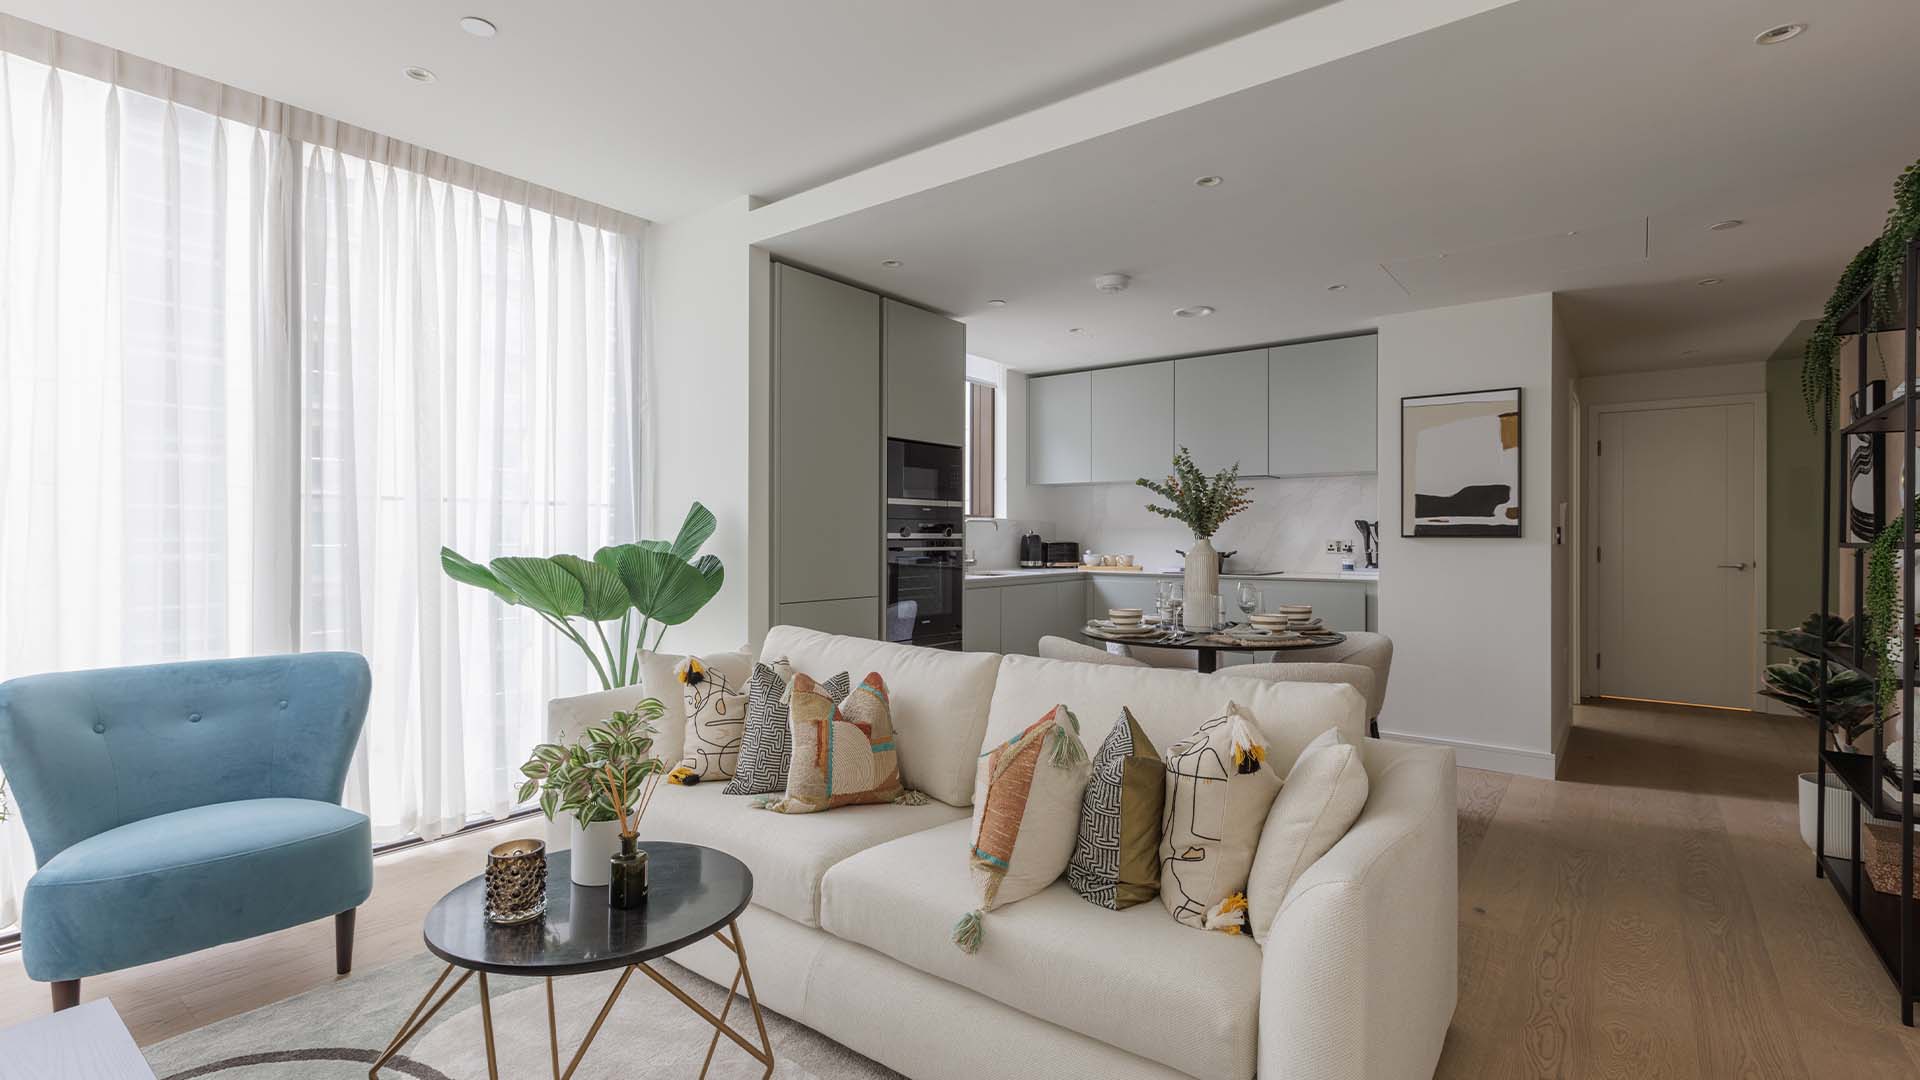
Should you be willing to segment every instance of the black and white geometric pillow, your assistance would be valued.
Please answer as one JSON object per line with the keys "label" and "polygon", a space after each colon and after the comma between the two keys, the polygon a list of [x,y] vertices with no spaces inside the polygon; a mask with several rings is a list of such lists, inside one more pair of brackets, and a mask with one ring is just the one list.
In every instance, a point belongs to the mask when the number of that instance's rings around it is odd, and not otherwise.
{"label": "black and white geometric pillow", "polygon": [[1158,891],[1158,851],[1161,805],[1164,792],[1164,767],[1149,739],[1126,708],[1092,759],[1090,782],[1084,792],[1081,817],[1066,876],[1071,889],[1094,905],[1112,910],[1124,909],[1152,898]]}
{"label": "black and white geometric pillow", "polygon": [[[783,657],[772,665],[756,662],[748,682],[748,700],[745,723],[733,778],[722,791],[729,795],[755,795],[780,793],[786,789],[792,754],[789,707],[787,692],[793,671]],[[850,673],[843,671],[821,685],[835,705],[849,697],[851,688]]]}

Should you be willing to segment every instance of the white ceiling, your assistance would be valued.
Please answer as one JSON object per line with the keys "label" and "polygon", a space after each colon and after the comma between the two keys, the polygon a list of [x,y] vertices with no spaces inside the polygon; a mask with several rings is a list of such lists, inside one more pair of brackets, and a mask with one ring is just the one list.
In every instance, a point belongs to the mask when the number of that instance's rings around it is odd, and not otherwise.
{"label": "white ceiling", "polygon": [[[779,254],[955,314],[968,322],[970,351],[1031,371],[1195,352],[1353,330],[1389,313],[1533,292],[1556,291],[1583,371],[1592,374],[1761,359],[1821,304],[1847,258],[1879,229],[1894,176],[1920,152],[1920,6],[1908,0],[1528,0],[1150,122],[782,236],[767,245]],[[1797,41],[1765,48],[1751,44],[1756,32],[1786,20],[1812,24]],[[1096,294],[1090,279],[1107,270],[1135,274],[1134,288],[1115,297]],[[1173,319],[1173,308],[1204,302],[1220,309],[1207,320]],[[1195,188],[1193,178],[1214,172],[1227,178],[1218,189]],[[1707,224],[1741,217],[1744,228],[1712,233]]]}
{"label": "white ceiling", "polygon": [[[824,0],[576,0],[542,3],[507,0],[247,0],[7,0],[6,9],[17,16],[655,220],[668,220],[742,194],[776,198],[1317,7],[1326,0]],[[465,14],[490,18],[501,32],[489,41],[471,37],[456,25]],[[411,83],[401,75],[407,65],[426,66],[439,76],[431,86]]]}

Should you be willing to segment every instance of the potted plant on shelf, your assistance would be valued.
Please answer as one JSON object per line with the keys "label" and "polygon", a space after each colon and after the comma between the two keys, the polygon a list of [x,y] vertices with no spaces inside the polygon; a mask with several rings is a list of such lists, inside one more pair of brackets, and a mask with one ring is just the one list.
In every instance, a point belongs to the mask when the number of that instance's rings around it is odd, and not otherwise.
{"label": "potted plant on shelf", "polygon": [[[1807,658],[1768,665],[1763,673],[1763,695],[1783,703],[1820,724],[1824,744],[1836,750],[1849,751],[1881,722],[1874,679],[1827,658],[1851,649],[1854,625],[1850,620],[1814,614],[1795,627],[1766,630],[1762,636],[1769,644],[1800,653]],[[1851,793],[1830,770],[1825,795],[1826,851],[1850,850]],[[1819,817],[1817,772],[1804,772],[1798,776],[1798,803],[1802,839],[1815,849]],[[1825,706],[1821,707],[1819,681],[1822,663],[1826,665]]]}
{"label": "potted plant on shelf", "polygon": [[1192,629],[1212,629],[1218,615],[1220,561],[1210,541],[1224,522],[1250,506],[1251,489],[1240,485],[1238,463],[1209,477],[1198,468],[1187,448],[1182,445],[1172,460],[1173,472],[1162,483],[1139,477],[1135,483],[1166,499],[1172,506],[1149,503],[1145,509],[1166,518],[1181,522],[1191,530],[1195,540],[1185,557],[1183,626]]}
{"label": "potted plant on shelf", "polygon": [[616,711],[602,723],[587,728],[570,743],[544,743],[536,746],[520,769],[526,779],[517,793],[522,803],[538,795],[538,806],[550,822],[563,812],[570,816],[571,878],[578,885],[605,886],[616,877],[616,870],[624,871],[624,882],[631,885],[636,863],[640,893],[644,895],[645,857],[635,847],[638,825],[667,766],[651,752],[664,706],[656,697],[640,700],[632,711]]}

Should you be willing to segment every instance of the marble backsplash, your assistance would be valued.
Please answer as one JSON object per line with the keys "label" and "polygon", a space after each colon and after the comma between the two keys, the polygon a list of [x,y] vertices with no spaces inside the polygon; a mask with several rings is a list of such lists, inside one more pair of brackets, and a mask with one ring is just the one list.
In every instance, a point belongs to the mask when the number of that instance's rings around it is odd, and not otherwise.
{"label": "marble backsplash", "polygon": [[[1248,478],[1243,483],[1252,489],[1252,506],[1226,523],[1212,542],[1217,550],[1238,552],[1229,562],[1229,571],[1252,572],[1275,570],[1338,570],[1341,556],[1324,550],[1330,539],[1352,542],[1357,566],[1365,563],[1355,519],[1379,520],[1376,475],[1303,478]],[[1078,541],[1086,551],[1131,555],[1149,569],[1174,568],[1182,564],[1174,550],[1188,548],[1193,538],[1186,527],[1145,510],[1152,493],[1135,485],[1107,484],[1045,489],[1052,527],[1039,527],[1044,536]],[[1012,527],[1010,542],[1016,558],[1020,527]],[[969,544],[974,543],[974,528],[969,525]],[[982,565],[988,565],[985,550],[980,551]],[[1001,538],[1010,531],[1003,523]]]}
{"label": "marble backsplash", "polygon": [[[1018,519],[968,519],[965,528],[966,548],[974,554],[978,569],[1008,569],[1018,566],[1020,537],[1026,532],[1037,531],[1044,537],[1055,536],[1057,531],[1052,521]],[[1068,534],[1058,533],[1062,538]]]}

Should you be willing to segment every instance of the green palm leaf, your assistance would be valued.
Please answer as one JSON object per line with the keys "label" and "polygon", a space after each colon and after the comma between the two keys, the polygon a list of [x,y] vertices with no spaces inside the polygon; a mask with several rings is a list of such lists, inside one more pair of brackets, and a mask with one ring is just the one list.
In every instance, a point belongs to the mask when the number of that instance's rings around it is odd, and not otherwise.
{"label": "green palm leaf", "polygon": [[562,568],[580,584],[583,595],[583,613],[586,618],[599,622],[617,619],[631,608],[631,600],[617,572],[607,566],[572,555],[555,555],[548,560]]}
{"label": "green palm leaf", "polygon": [[580,582],[566,570],[548,559],[525,557],[501,557],[493,560],[489,567],[501,581],[519,595],[522,603],[553,618],[562,619],[582,615],[585,607],[585,594]]}
{"label": "green palm leaf", "polygon": [[683,561],[692,561],[694,556],[716,530],[717,522],[713,512],[696,500],[690,507],[670,550],[675,555]]}
{"label": "green palm leaf", "polygon": [[521,602],[518,595],[485,567],[471,561],[444,545],[441,551],[442,570],[451,578],[457,582],[489,590],[505,602],[516,605]]}
{"label": "green palm leaf", "polygon": [[619,574],[636,608],[643,616],[668,625],[678,625],[692,618],[720,589],[724,579],[723,568],[716,557],[709,555],[691,564],[667,551],[651,550],[639,545],[626,545],[612,550]]}

